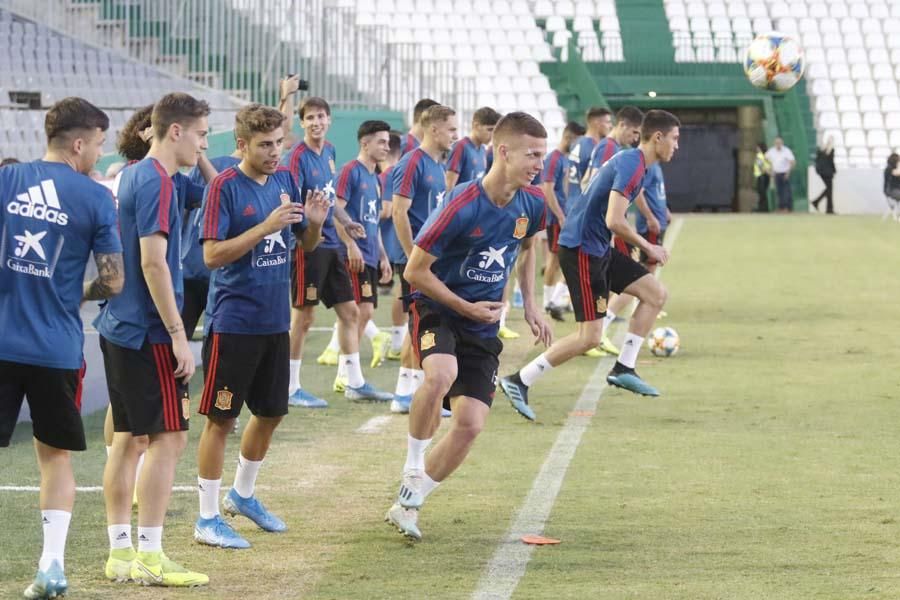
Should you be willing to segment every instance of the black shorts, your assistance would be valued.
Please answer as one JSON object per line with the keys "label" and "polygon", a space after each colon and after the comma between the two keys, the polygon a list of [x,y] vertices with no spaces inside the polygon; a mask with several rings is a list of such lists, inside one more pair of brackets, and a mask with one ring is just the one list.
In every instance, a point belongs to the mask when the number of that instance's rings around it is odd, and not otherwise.
{"label": "black shorts", "polygon": [[317,306],[320,301],[328,308],[341,303],[355,301],[348,268],[337,249],[317,248],[311,252],[305,252],[299,244],[295,250],[291,266],[292,298],[292,307]]}
{"label": "black shorts", "polygon": [[400,284],[400,299],[402,303],[403,312],[408,313],[410,312],[412,301],[411,295],[414,290],[404,276],[404,272],[407,265],[408,264],[404,263],[395,266],[397,272],[399,276]]}
{"label": "black shorts", "polygon": [[561,230],[560,224],[557,222],[547,225],[546,233],[549,251],[555,254],[559,252],[559,237]]}
{"label": "black shorts", "polygon": [[587,254],[578,249],[573,249],[561,246],[558,255],[561,269],[567,284],[577,322],[591,321],[603,318],[606,314],[608,297],[610,292],[620,293],[635,281],[648,274],[645,267],[622,253],[614,247],[602,258]]}
{"label": "black shorts", "polygon": [[479,337],[467,332],[459,326],[457,321],[432,309],[419,299],[411,305],[410,338],[414,349],[420,361],[433,354],[448,354],[456,357],[458,370],[456,378],[443,402],[445,408],[450,409],[449,399],[458,396],[467,396],[478,400],[490,407],[494,399],[499,363],[499,356],[503,348],[502,342],[495,336],[488,338]]}
{"label": "black shorts", "polygon": [[199,414],[223,418],[233,418],[238,417],[245,403],[253,415],[261,417],[281,417],[288,413],[289,364],[290,358],[289,336],[288,332],[261,335],[220,333],[211,332],[204,341],[203,354],[206,373]]}
{"label": "black shorts", "polygon": [[355,302],[358,304],[363,303],[369,303],[377,308],[377,289],[379,277],[379,270],[366,264],[362,273],[356,273],[350,270],[348,263],[346,266],[349,274]]}
{"label": "black shorts", "polygon": [[615,248],[626,257],[633,257],[634,246],[633,246],[621,238],[614,235],[613,238],[613,244]]}
{"label": "black shorts", "polygon": [[[649,243],[656,245],[662,245],[665,237],[665,230],[661,230],[658,234],[651,233],[649,231],[641,234]],[[640,263],[647,265],[655,265],[659,262],[647,256],[643,249],[640,250]]]}
{"label": "black shorts", "polygon": [[189,428],[190,400],[188,385],[173,376],[176,364],[171,344],[151,344],[147,342],[138,350],[122,347],[100,336],[100,345],[103,356],[115,432],[129,432],[136,436],[172,431],[185,431]]}
{"label": "black shorts", "polygon": [[81,405],[82,382],[85,369],[66,370],[4,361],[0,361],[0,447],[8,447],[18,418],[23,399],[27,397],[33,426],[33,438],[51,447],[65,450],[82,451],[86,449],[85,435],[80,413]]}
{"label": "black shorts", "polygon": [[192,337],[200,318],[203,314],[207,304],[209,289],[209,278],[204,279],[184,279],[184,301],[181,316],[188,339]]}

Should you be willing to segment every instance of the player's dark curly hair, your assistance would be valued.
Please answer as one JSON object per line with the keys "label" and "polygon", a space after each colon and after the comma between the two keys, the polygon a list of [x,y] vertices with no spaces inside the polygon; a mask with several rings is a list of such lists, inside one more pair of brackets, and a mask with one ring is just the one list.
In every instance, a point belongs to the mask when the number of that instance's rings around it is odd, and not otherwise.
{"label": "player's dark curly hair", "polygon": [[119,133],[116,144],[116,148],[120,155],[128,161],[138,161],[143,159],[149,150],[151,145],[149,141],[144,141],[139,134],[151,125],[151,117],[154,105],[150,104],[137,110],[129,119],[123,128]]}

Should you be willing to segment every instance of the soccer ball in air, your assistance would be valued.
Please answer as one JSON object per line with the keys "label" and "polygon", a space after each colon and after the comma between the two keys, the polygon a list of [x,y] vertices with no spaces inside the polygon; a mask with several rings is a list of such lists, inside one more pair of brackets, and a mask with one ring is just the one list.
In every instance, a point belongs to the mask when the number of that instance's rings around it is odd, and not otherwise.
{"label": "soccer ball in air", "polygon": [[670,327],[661,327],[654,330],[647,339],[647,344],[652,354],[662,357],[668,357],[677,353],[680,346],[680,339],[676,331]]}
{"label": "soccer ball in air", "polygon": [[744,61],[744,71],[751,84],[758,88],[772,91],[785,92],[794,86],[802,77],[805,69],[805,63],[803,51],[798,41],[791,37],[777,32],[758,35],[747,48]]}

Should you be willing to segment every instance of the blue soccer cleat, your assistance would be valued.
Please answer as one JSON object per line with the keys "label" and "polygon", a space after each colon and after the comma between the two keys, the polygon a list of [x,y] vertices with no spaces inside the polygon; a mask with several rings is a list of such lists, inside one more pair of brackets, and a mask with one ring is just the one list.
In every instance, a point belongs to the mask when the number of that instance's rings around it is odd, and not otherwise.
{"label": "blue soccer cleat", "polygon": [[317,397],[301,388],[300,388],[289,397],[289,405],[291,406],[307,408],[327,408],[329,402]]}
{"label": "blue soccer cleat", "polygon": [[642,380],[633,369],[621,370],[617,372],[615,366],[607,376],[607,383],[613,386],[617,387],[645,396],[651,396],[655,397],[660,395],[659,391],[655,388]]}
{"label": "blue soccer cleat", "polygon": [[248,518],[256,524],[262,529],[269,532],[284,532],[287,528],[286,524],[279,518],[267,510],[261,502],[254,495],[249,498],[243,498],[232,488],[225,497],[222,504],[224,513],[230,516],[242,515]]}
{"label": "blue soccer cleat", "polygon": [[380,391],[366,381],[362,386],[354,388],[347,384],[344,392],[345,398],[354,401],[363,401],[386,402],[390,401],[395,397],[392,393]]}
{"label": "blue soccer cleat", "polygon": [[62,568],[56,560],[53,560],[47,571],[38,571],[33,582],[24,592],[24,598],[31,600],[41,600],[65,597],[68,590],[68,583]]}
{"label": "blue soccer cleat", "polygon": [[528,403],[528,387],[523,383],[518,373],[511,376],[501,378],[500,383],[501,389],[510,401],[514,409],[522,416],[531,421],[536,421],[536,416],[533,410]]}
{"label": "blue soccer cleat", "polygon": [[234,549],[245,549],[251,547],[251,544],[237,533],[229,524],[224,521],[220,514],[208,519],[200,518],[196,521],[194,529],[194,539],[199,543],[211,546]]}
{"label": "blue soccer cleat", "polygon": [[396,395],[395,393],[390,405],[390,412],[397,414],[407,414],[409,413],[413,397],[412,395]]}

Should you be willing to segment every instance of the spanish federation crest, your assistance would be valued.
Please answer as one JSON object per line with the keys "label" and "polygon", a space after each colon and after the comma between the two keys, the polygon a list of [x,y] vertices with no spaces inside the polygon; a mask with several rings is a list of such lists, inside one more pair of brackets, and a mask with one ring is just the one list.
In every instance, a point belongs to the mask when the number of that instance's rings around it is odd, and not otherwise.
{"label": "spanish federation crest", "polygon": [[525,216],[520,216],[516,221],[515,229],[513,235],[514,239],[521,239],[525,237],[527,233],[528,229],[529,219]]}
{"label": "spanish federation crest", "polygon": [[283,204],[287,204],[291,202],[290,196],[287,193],[283,192],[280,195],[280,202]]}
{"label": "spanish federation crest", "polygon": [[217,391],[216,399],[215,403],[215,407],[220,410],[226,411],[231,409],[232,403],[233,393],[227,390],[227,388],[222,390]]}
{"label": "spanish federation crest", "polygon": [[605,298],[601,297],[596,299],[596,313],[605,313],[607,310],[607,302]]}
{"label": "spanish federation crest", "polygon": [[182,409],[183,417],[186,421],[190,419],[190,398],[188,394],[185,394],[182,399]]}
{"label": "spanish federation crest", "polygon": [[435,336],[434,332],[427,331],[421,336],[420,341],[420,350],[425,351],[430,349],[434,347],[436,343],[435,340]]}

